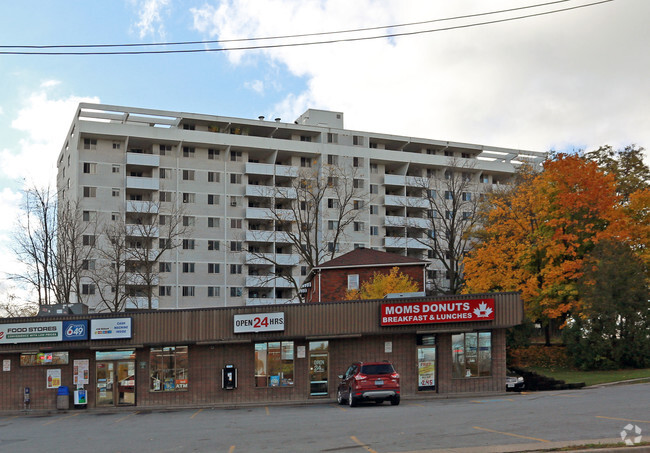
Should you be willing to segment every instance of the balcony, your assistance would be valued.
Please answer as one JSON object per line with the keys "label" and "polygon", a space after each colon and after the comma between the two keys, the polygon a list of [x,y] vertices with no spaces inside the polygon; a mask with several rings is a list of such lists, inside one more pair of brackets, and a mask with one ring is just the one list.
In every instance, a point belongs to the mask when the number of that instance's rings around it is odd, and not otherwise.
{"label": "balcony", "polygon": [[401,196],[393,195],[386,195],[384,199],[384,204],[388,206],[410,207],[417,208],[422,208],[424,209],[429,208],[429,202],[426,198],[412,197]]}
{"label": "balcony", "polygon": [[125,260],[130,261],[144,261],[148,254],[149,261],[152,262],[156,256],[159,251],[155,249],[146,250],[142,248],[127,248],[125,252]]}
{"label": "balcony", "polygon": [[154,225],[126,224],[126,235],[134,237],[142,237],[155,238],[159,236],[159,228]]}
{"label": "balcony", "polygon": [[298,303],[297,298],[291,299],[266,298],[265,298],[246,298],[246,306],[265,305],[278,305]]}
{"label": "balcony", "polygon": [[293,284],[283,278],[270,276],[246,276],[245,281],[245,287],[255,287],[270,288],[274,287],[279,288],[292,288]]}
{"label": "balcony", "polygon": [[158,178],[148,177],[143,177],[127,176],[126,181],[126,188],[129,189],[154,190],[159,190],[160,183]]}
{"label": "balcony", "polygon": [[127,200],[126,205],[126,213],[142,213],[157,214],[159,211],[159,207],[156,203],[149,201],[131,200]]}
{"label": "balcony", "polygon": [[129,165],[141,166],[152,167],[158,167],[160,163],[160,155],[137,153],[126,152],[126,164]]}
{"label": "balcony", "polygon": [[247,162],[245,166],[245,170],[246,174],[265,175],[273,175],[287,177],[294,177],[294,178],[298,176],[298,169],[292,166],[258,163]]}
{"label": "balcony", "polygon": [[[147,297],[129,297],[126,301],[126,305],[125,307],[127,310],[132,309],[149,309],[148,301]],[[152,298],[152,309],[159,309],[159,302],[157,298]]]}
{"label": "balcony", "polygon": [[246,208],[245,214],[247,219],[271,220],[290,221],[294,220],[295,216],[292,210],[288,209],[280,209],[260,208],[250,208]]}
{"label": "balcony", "polygon": [[420,228],[424,229],[431,228],[431,223],[429,219],[416,217],[390,216],[385,216],[385,227],[401,227]]}
{"label": "balcony", "polygon": [[416,239],[412,238],[398,237],[384,237],[384,248],[396,248],[403,249],[405,248],[420,249],[424,250],[429,248],[427,245],[423,244]]}
{"label": "balcony", "polygon": [[256,265],[268,265],[275,264],[283,266],[295,266],[299,264],[300,260],[300,256],[296,254],[278,254],[270,253],[256,254],[248,253],[246,256],[246,263]]}
{"label": "balcony", "polygon": [[[140,275],[136,273],[130,272],[126,273],[127,286],[148,286],[144,278]],[[152,285],[159,285],[159,280],[158,276],[151,275]]]}
{"label": "balcony", "polygon": [[288,234],[288,233],[280,231],[258,230],[246,230],[246,241],[253,242],[263,242],[272,243],[276,242],[281,243],[292,243]]}

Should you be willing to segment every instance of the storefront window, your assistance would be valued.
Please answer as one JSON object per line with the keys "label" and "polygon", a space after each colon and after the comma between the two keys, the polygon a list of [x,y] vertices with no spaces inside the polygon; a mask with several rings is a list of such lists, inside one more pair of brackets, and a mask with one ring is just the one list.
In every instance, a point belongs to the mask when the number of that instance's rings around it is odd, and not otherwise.
{"label": "storefront window", "polygon": [[452,335],[452,378],[467,378],[491,375],[491,332],[475,332],[471,333],[457,334]]}
{"label": "storefront window", "polygon": [[150,391],[184,391],[188,389],[188,372],[189,366],[187,346],[152,348],[150,355]]}
{"label": "storefront window", "polygon": [[292,386],[294,382],[294,344],[291,340],[286,342],[255,343],[255,377],[256,387],[265,387]]}
{"label": "storefront window", "polygon": [[24,353],[20,355],[20,366],[31,366],[54,365],[67,365],[69,361],[69,353],[65,350],[60,352],[52,352],[30,353]]}

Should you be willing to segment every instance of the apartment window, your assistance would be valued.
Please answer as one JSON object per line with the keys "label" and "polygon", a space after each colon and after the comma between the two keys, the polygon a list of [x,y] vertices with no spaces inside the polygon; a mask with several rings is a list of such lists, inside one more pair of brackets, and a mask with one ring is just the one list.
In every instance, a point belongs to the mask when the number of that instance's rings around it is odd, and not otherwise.
{"label": "apartment window", "polygon": [[294,345],[293,341],[255,343],[255,387],[285,387],[294,385]]}
{"label": "apartment window", "polygon": [[307,136],[301,135],[300,137],[300,141],[305,142],[310,142],[312,141],[312,137],[311,136]]}
{"label": "apartment window", "polygon": [[471,201],[472,198],[471,193],[467,192],[463,192],[462,195],[462,201]]}
{"label": "apartment window", "polygon": [[195,293],[195,287],[193,286],[182,286],[182,296],[185,297],[194,297]]}
{"label": "apartment window", "polygon": [[450,180],[452,178],[453,174],[453,173],[447,170],[447,171],[444,172],[444,176],[445,180]]}
{"label": "apartment window", "polygon": [[306,276],[307,274],[307,266],[301,266],[300,270],[301,274],[301,276]]}
{"label": "apartment window", "polygon": [[338,252],[339,250],[339,243],[335,244],[332,242],[328,242],[328,252],[332,253],[333,252]]}
{"label": "apartment window", "polygon": [[453,218],[453,211],[449,210],[446,210],[445,213],[445,218],[448,220],[452,220]]}
{"label": "apartment window", "polygon": [[220,250],[220,241],[216,240],[208,240],[208,250],[211,251],[216,251]]}
{"label": "apartment window", "polygon": [[211,228],[219,228],[220,223],[220,219],[215,217],[208,217],[208,227]]}
{"label": "apartment window", "polygon": [[329,154],[327,157],[327,163],[330,165],[338,165],[338,156]]}
{"label": "apartment window", "polygon": [[241,204],[240,197],[235,196],[231,196],[230,198],[229,196],[229,205],[232,207],[236,207]]}
{"label": "apartment window", "polygon": [[353,200],[353,209],[357,210],[362,209],[364,205],[364,201],[362,200]]}
{"label": "apartment window", "polygon": [[87,163],[87,162],[83,164],[83,173],[88,174],[96,174],[97,163]]}
{"label": "apartment window", "polygon": [[334,230],[338,228],[338,221],[330,220],[328,222],[328,230]]}
{"label": "apartment window", "polygon": [[120,219],[120,214],[116,212],[112,212],[111,215],[111,221],[116,221]]}
{"label": "apartment window", "polygon": [[195,193],[183,193],[182,196],[182,202],[185,203],[195,203]]}
{"label": "apartment window", "polygon": [[377,149],[378,145],[376,142],[370,142],[369,144],[369,148],[376,149]]}
{"label": "apartment window", "polygon": [[230,274],[233,274],[237,275],[242,274],[242,265],[240,264],[231,264],[230,267]]}
{"label": "apartment window", "polygon": [[454,195],[452,191],[445,191],[445,199],[448,200],[452,200],[454,199]]}
{"label": "apartment window", "polygon": [[432,178],[436,177],[437,171],[434,169],[427,168],[426,173],[427,178]]}
{"label": "apartment window", "polygon": [[242,219],[238,219],[232,218],[231,221],[230,227],[233,229],[241,229],[242,227]]}
{"label": "apartment window", "polygon": [[95,139],[90,139],[86,138],[85,140],[84,138],[84,149],[89,150],[96,150],[97,148],[97,140]]}
{"label": "apartment window", "polygon": [[463,181],[467,182],[471,181],[471,173],[467,172],[463,172],[462,175]]}
{"label": "apartment window", "polygon": [[165,215],[159,215],[158,217],[158,221],[159,225],[165,225],[169,223],[170,217],[171,216]]}
{"label": "apartment window", "polygon": [[95,293],[95,285],[93,284],[82,284],[82,294],[87,295],[94,295]]}
{"label": "apartment window", "polygon": [[195,171],[193,170],[183,170],[182,173],[182,179],[186,181],[193,181],[195,178]]}
{"label": "apartment window", "polygon": [[183,239],[182,244],[182,248],[185,250],[193,250],[195,247],[195,240],[193,239]]}
{"label": "apartment window", "polygon": [[120,173],[120,166],[118,165],[112,165],[112,172],[113,174],[117,174]]}
{"label": "apartment window", "polygon": [[83,197],[88,198],[92,198],[96,197],[96,192],[97,188],[95,187],[84,186],[83,189]]}
{"label": "apartment window", "polygon": [[378,185],[374,184],[370,184],[370,194],[378,194]]}
{"label": "apartment window", "polygon": [[431,155],[436,155],[436,150],[431,148],[427,148],[426,150],[426,154]]}
{"label": "apartment window", "polygon": [[444,152],[444,156],[448,157],[452,157],[454,156],[454,152],[453,151],[445,150]]}
{"label": "apartment window", "polygon": [[207,296],[210,297],[220,297],[220,287],[214,286],[209,286],[207,290]]}
{"label": "apartment window", "polygon": [[172,192],[165,191],[161,191],[160,193],[159,191],[159,198],[160,202],[171,202],[172,200]]}
{"label": "apartment window", "polygon": [[327,180],[327,184],[329,187],[333,187],[338,186],[338,177],[335,177],[329,176]]}
{"label": "apartment window", "polygon": [[230,176],[230,183],[233,184],[241,184],[242,182],[242,175],[238,173],[231,173]]}
{"label": "apartment window", "polygon": [[217,183],[220,182],[220,173],[218,172],[213,171],[209,171],[207,175],[208,181],[209,182],[213,182]]}
{"label": "apartment window", "polygon": [[182,272],[185,273],[194,273],[195,269],[195,263],[191,263],[186,262],[182,263]]}
{"label": "apartment window", "polygon": [[370,235],[373,236],[378,236],[379,234],[379,227],[377,226],[371,226],[370,229]]}
{"label": "apartment window", "polygon": [[112,197],[119,197],[120,195],[120,189],[118,188],[112,188],[111,194],[112,192]]}
{"label": "apartment window", "polygon": [[82,244],[85,246],[94,246],[95,244],[95,236],[93,235],[83,235],[82,238]]}
{"label": "apartment window", "polygon": [[364,187],[364,181],[361,179],[353,179],[353,187],[356,189],[363,189]]}
{"label": "apartment window", "polygon": [[312,162],[311,158],[307,157],[301,157],[301,167],[311,167]]}
{"label": "apartment window", "polygon": [[183,226],[194,226],[195,224],[195,217],[193,216],[183,216],[182,223],[183,221]]}
{"label": "apartment window", "polygon": [[452,377],[457,379],[487,376],[491,376],[491,332],[471,332],[471,333],[452,334]]}
{"label": "apartment window", "polygon": [[208,205],[218,205],[219,203],[220,198],[219,195],[212,194],[208,194],[207,197],[207,201]]}
{"label": "apartment window", "polygon": [[86,222],[88,222],[92,220],[94,221],[96,218],[96,212],[92,211],[83,211],[82,214],[82,220]]}
{"label": "apartment window", "polygon": [[159,262],[159,272],[164,273],[168,273],[172,271],[172,263],[170,262]]}
{"label": "apartment window", "polygon": [[241,297],[242,295],[242,288],[240,287],[230,287],[230,296],[233,297]]}
{"label": "apartment window", "polygon": [[162,179],[171,179],[171,169],[169,168],[160,168],[159,171],[159,178]]}
{"label": "apartment window", "polygon": [[95,260],[91,259],[84,259],[82,262],[82,269],[85,270],[95,270]]}
{"label": "apartment window", "polygon": [[334,144],[338,143],[338,134],[334,133],[327,133],[327,142],[330,143],[334,143]]}
{"label": "apartment window", "polygon": [[159,296],[165,297],[166,296],[171,296],[171,286],[159,286]]}
{"label": "apartment window", "polygon": [[167,154],[168,153],[170,153],[172,148],[171,145],[159,145],[159,155],[163,156]]}
{"label": "apartment window", "polygon": [[347,289],[350,290],[355,290],[359,289],[359,274],[353,274],[347,276]]}
{"label": "apartment window", "polygon": [[363,159],[359,157],[353,157],[353,167],[361,167],[363,164]]}
{"label": "apartment window", "polygon": [[379,206],[377,205],[370,205],[370,214],[373,215],[378,215],[379,213]]}
{"label": "apartment window", "polygon": [[364,248],[364,244],[358,243],[354,243],[353,248],[354,250],[362,248]]}
{"label": "apartment window", "polygon": [[159,249],[163,250],[171,248],[171,243],[169,239],[163,238],[159,238]]}
{"label": "apartment window", "polygon": [[339,205],[339,201],[337,199],[333,199],[331,198],[327,200],[328,204],[328,208],[334,209],[338,209]]}
{"label": "apartment window", "polygon": [[210,160],[214,160],[219,158],[220,154],[220,150],[214,149],[208,149],[208,159]]}
{"label": "apartment window", "polygon": [[354,231],[358,232],[360,231],[364,231],[364,223],[362,222],[354,222]]}
{"label": "apartment window", "polygon": [[465,159],[469,159],[471,157],[469,153],[461,153],[461,157]]}
{"label": "apartment window", "polygon": [[118,142],[113,142],[112,144],[112,148],[115,149],[119,149],[121,148],[121,144]]}
{"label": "apartment window", "polygon": [[234,252],[238,252],[242,251],[242,242],[240,241],[231,241],[230,244],[230,250]]}
{"label": "apartment window", "polygon": [[363,146],[364,144],[364,137],[362,136],[357,135],[353,135],[353,145],[358,146]]}
{"label": "apartment window", "polygon": [[481,175],[481,179],[480,177],[481,183],[488,184],[489,182],[489,176],[487,175]]}
{"label": "apartment window", "polygon": [[378,172],[378,164],[374,163],[371,163],[370,166],[370,173],[375,174],[379,173]]}
{"label": "apartment window", "polygon": [[208,274],[215,274],[220,272],[220,264],[218,263],[208,263]]}
{"label": "apartment window", "polygon": [[196,157],[195,156],[195,148],[193,147],[183,147],[183,157],[190,158]]}
{"label": "apartment window", "polygon": [[234,162],[238,162],[242,161],[242,152],[240,151],[231,151],[230,156],[230,160]]}
{"label": "apartment window", "polygon": [[462,219],[465,220],[469,220],[471,216],[471,212],[467,211],[463,211],[462,214]]}

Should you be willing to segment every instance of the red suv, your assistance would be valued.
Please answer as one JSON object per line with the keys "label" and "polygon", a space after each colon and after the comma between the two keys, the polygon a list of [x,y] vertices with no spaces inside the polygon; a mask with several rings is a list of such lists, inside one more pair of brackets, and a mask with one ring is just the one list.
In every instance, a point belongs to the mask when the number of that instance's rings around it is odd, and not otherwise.
{"label": "red suv", "polygon": [[352,364],[347,370],[345,375],[338,376],[341,381],[338,387],[337,394],[337,400],[339,404],[345,404],[346,402],[352,407],[356,406],[359,402],[373,400],[378,404],[382,404],[385,400],[389,400],[393,406],[400,404],[400,390],[399,375],[395,370],[392,364],[388,362],[358,362]]}

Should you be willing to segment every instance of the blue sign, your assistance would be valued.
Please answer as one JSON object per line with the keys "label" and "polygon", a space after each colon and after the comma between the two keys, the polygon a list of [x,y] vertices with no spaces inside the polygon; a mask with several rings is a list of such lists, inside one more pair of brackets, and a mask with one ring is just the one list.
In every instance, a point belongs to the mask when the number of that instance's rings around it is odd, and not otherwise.
{"label": "blue sign", "polygon": [[63,321],[62,341],[73,341],[88,340],[88,320],[77,320],[75,321]]}

